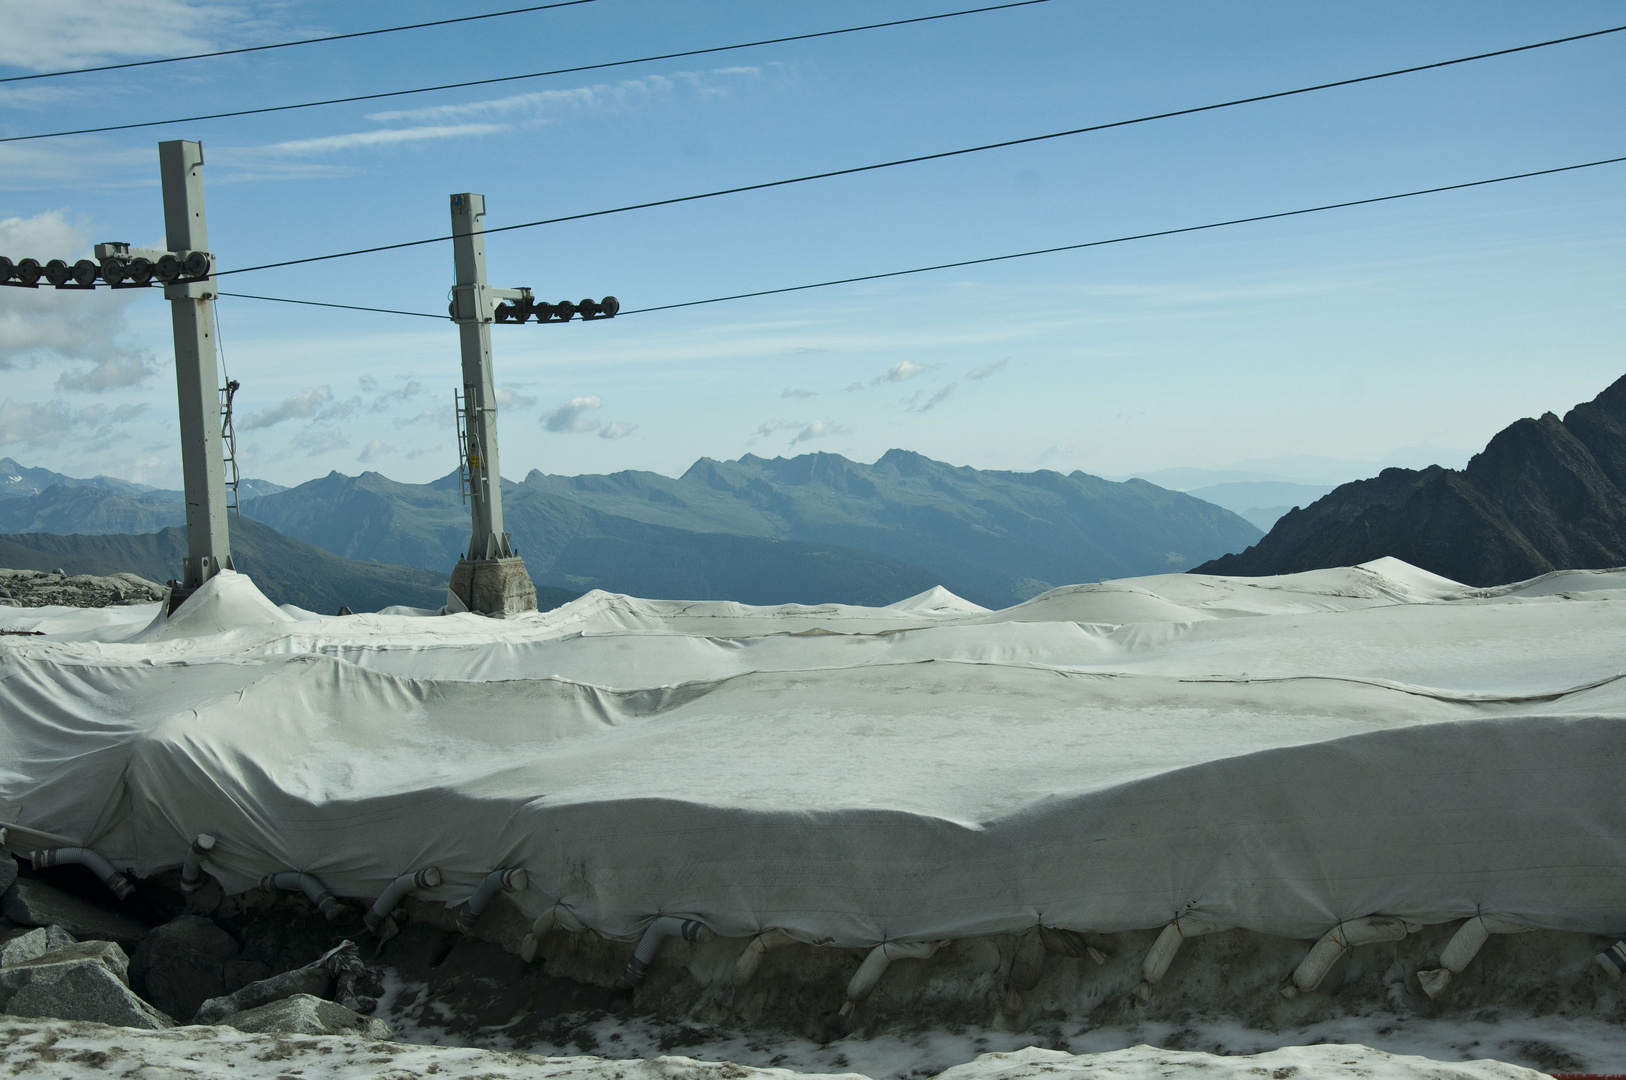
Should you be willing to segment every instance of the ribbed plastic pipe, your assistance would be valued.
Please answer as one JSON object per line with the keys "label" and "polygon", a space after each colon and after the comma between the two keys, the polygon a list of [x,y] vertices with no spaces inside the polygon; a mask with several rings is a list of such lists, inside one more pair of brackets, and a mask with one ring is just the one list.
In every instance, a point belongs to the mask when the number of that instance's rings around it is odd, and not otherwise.
{"label": "ribbed plastic pipe", "polygon": [[134,886],[125,875],[116,870],[103,856],[91,849],[82,847],[72,847],[36,851],[31,859],[35,868],[75,864],[87,867],[122,901],[128,899],[134,892]]}
{"label": "ribbed plastic pipe", "polygon": [[437,867],[427,867],[400,876],[391,883],[364,915],[364,925],[369,932],[376,932],[400,901],[410,892],[439,886],[443,878]]}
{"label": "ribbed plastic pipe", "polygon": [[317,877],[306,873],[294,871],[284,871],[265,876],[260,882],[261,888],[270,890],[301,891],[315,904],[320,912],[330,921],[338,917],[345,910],[342,904]]}
{"label": "ribbed plastic pipe", "polygon": [[523,892],[528,886],[528,877],[524,868],[497,869],[486,876],[466,903],[459,915],[457,925],[460,932],[468,933],[492,898],[500,891]]}
{"label": "ribbed plastic pipe", "polygon": [[190,845],[183,859],[181,871],[181,885],[182,891],[189,894],[198,891],[204,884],[202,860],[216,845],[216,839],[208,834],[199,834]]}

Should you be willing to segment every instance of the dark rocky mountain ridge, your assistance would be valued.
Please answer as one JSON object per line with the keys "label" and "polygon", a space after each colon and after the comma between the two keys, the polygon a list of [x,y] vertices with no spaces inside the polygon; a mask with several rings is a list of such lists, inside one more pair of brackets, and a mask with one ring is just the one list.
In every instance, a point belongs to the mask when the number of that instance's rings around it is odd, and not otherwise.
{"label": "dark rocky mountain ridge", "polygon": [[1305,508],[1291,510],[1254,546],[1195,567],[1195,573],[1266,575],[1357,563],[1388,555],[1476,587],[1503,584],[1557,570],[1626,566],[1626,380],[1624,376],[1591,401],[1571,409],[1562,420],[1552,413],[1516,421],[1497,434],[1461,471],[1433,466],[1425,470],[1387,469],[1375,478],[1345,484]]}

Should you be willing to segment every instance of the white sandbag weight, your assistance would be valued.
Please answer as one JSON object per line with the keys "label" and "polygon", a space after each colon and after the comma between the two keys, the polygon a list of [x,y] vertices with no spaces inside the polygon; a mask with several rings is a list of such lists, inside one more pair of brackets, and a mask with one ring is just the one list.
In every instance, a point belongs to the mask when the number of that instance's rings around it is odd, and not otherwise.
{"label": "white sandbag weight", "polygon": [[1089,959],[1098,966],[1104,965],[1108,957],[1102,950],[1090,945],[1081,932],[1046,926],[1041,924],[1038,929],[1047,953],[1077,959]]}
{"label": "white sandbag weight", "polygon": [[366,930],[376,932],[403,898],[412,891],[438,887],[443,879],[439,869],[431,866],[399,876],[389,885],[365,914],[363,919]]}
{"label": "white sandbag weight", "polygon": [[768,952],[776,948],[792,943],[795,939],[782,929],[771,929],[758,934],[752,938],[736,962],[732,977],[732,986],[743,987],[750,982]]}
{"label": "white sandbag weight", "polygon": [[265,876],[259,883],[262,889],[273,890],[302,891],[317,907],[320,912],[330,921],[338,917],[344,911],[344,906],[315,875],[294,871],[284,871]]}
{"label": "white sandbag weight", "polygon": [[1506,934],[1527,932],[1535,928],[1493,915],[1476,915],[1462,924],[1442,951],[1439,968],[1417,971],[1418,983],[1430,999],[1437,998],[1449,984],[1453,975],[1461,973],[1473,959],[1491,934]]}
{"label": "white sandbag weight", "polygon": [[201,889],[204,883],[202,867],[202,859],[217,846],[215,838],[208,834],[199,834],[189,846],[183,858],[181,873],[181,888],[184,893],[191,894]]}
{"label": "white sandbag weight", "polygon": [[1626,940],[1621,940],[1602,952],[1596,955],[1595,961],[1602,970],[1613,980],[1618,981],[1626,971]]}
{"label": "white sandbag weight", "polygon": [[709,942],[714,936],[709,927],[699,921],[671,916],[664,916],[654,919],[646,929],[620,978],[619,985],[626,987],[636,987],[642,984],[664,939],[671,936],[679,936],[684,940],[699,944]]}
{"label": "white sandbag weight", "polygon": [[523,868],[495,869],[483,879],[473,895],[466,901],[457,921],[458,931],[466,933],[471,929],[492,898],[500,891],[521,892],[528,888],[528,876]]}
{"label": "white sandbag weight", "polygon": [[853,1015],[857,1004],[870,995],[894,959],[928,959],[948,941],[918,941],[914,942],[887,942],[874,946],[849,982],[847,989],[847,999],[839,1010],[842,1020],[849,1020]]}
{"label": "white sandbag weight", "polygon": [[1234,928],[1197,915],[1184,915],[1173,920],[1164,927],[1143,961],[1142,969],[1143,979],[1133,992],[1142,1002],[1149,1001],[1154,986],[1161,981],[1185,939],[1226,931]]}
{"label": "white sandbag weight", "polygon": [[1378,916],[1369,916],[1340,923],[1318,940],[1292,974],[1290,983],[1282,989],[1282,996],[1290,998],[1316,989],[1332,966],[1347,949],[1362,945],[1401,940],[1410,932],[1420,929],[1420,925],[1397,918]]}
{"label": "white sandbag weight", "polygon": [[1007,993],[1002,1007],[1007,1016],[1016,1017],[1023,1008],[1023,995],[1036,986],[1042,977],[1047,954],[1047,943],[1040,928],[1035,926],[1018,940],[1015,947],[1007,980]]}
{"label": "white sandbag weight", "polygon": [[36,851],[31,858],[36,869],[60,865],[82,865],[91,870],[121,901],[129,898],[134,892],[134,886],[125,875],[117,871],[103,856],[91,849],[82,847],[66,847]]}
{"label": "white sandbag weight", "polygon": [[533,922],[530,932],[522,939],[520,953],[523,960],[527,963],[533,962],[541,940],[547,933],[556,928],[572,933],[583,933],[589,930],[561,901],[548,909]]}

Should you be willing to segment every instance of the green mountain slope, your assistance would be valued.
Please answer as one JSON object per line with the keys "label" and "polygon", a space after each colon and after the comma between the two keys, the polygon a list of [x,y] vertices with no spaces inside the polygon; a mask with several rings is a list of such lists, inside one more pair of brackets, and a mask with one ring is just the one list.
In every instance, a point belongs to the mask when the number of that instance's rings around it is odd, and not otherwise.
{"label": "green mountain slope", "polygon": [[[375,564],[342,558],[311,544],[287,537],[256,521],[234,518],[230,525],[235,566],[252,577],[257,587],[276,604],[286,603],[329,615],[345,604],[355,611],[370,611],[397,604],[438,609],[445,601],[447,575],[410,567]],[[149,534],[61,535],[42,533],[0,535],[0,565],[15,569],[66,570],[69,574],[131,572],[161,583],[177,575],[186,547],[184,529],[171,527]],[[539,602],[547,609],[573,597],[576,592],[553,592]]]}
{"label": "green mountain slope", "polygon": [[54,484],[35,494],[0,499],[0,533],[47,533],[96,535],[115,533],[137,534],[155,532],[167,527],[185,525],[185,503],[167,493],[157,494],[118,491],[107,487]]}

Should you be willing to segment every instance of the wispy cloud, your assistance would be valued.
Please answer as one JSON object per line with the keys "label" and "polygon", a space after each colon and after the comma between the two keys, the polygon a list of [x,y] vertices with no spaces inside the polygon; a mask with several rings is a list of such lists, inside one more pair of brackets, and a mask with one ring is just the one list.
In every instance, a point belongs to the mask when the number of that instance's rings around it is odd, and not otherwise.
{"label": "wispy cloud", "polygon": [[612,440],[618,440],[630,435],[637,430],[638,425],[621,421],[614,421],[604,425],[598,432],[600,438]]}
{"label": "wispy cloud", "polygon": [[785,399],[804,399],[816,396],[815,392],[803,389],[799,389],[785,388],[782,392],[781,397]]}
{"label": "wispy cloud", "polygon": [[771,419],[760,424],[756,432],[756,437],[767,437],[786,431],[795,432],[789,443],[791,447],[814,439],[838,435],[851,434],[851,429],[831,421],[820,420],[806,421],[787,421],[776,419]]}
{"label": "wispy cloud", "polygon": [[375,462],[381,458],[394,453],[396,449],[393,445],[387,444],[376,438],[369,441],[355,460],[359,463],[367,464]]}
{"label": "wispy cloud", "polygon": [[885,372],[871,380],[871,385],[880,385],[884,383],[901,383],[909,380],[932,369],[932,365],[924,365],[905,359],[894,365]]}
{"label": "wispy cloud", "polygon": [[127,404],[112,408],[96,405],[74,410],[61,401],[17,402],[8,397],[0,402],[0,446],[19,444],[37,449],[55,447],[68,438],[83,439],[103,448],[110,445],[115,426],[136,418],[146,410],[145,404]]}
{"label": "wispy cloud", "polygon": [[[0,289],[0,370],[45,360],[72,360],[129,365],[144,356],[120,345],[126,330],[126,310],[134,295],[100,290],[93,292],[62,292],[43,288],[35,290]],[[89,233],[79,225],[69,221],[63,212],[53,210],[26,218],[16,217],[0,219],[0,250],[14,259],[32,256],[43,263],[53,257],[70,261],[89,253]]]}
{"label": "wispy cloud", "polygon": [[597,410],[602,406],[602,399],[595,395],[573,398],[565,403],[545,411],[540,416],[539,421],[544,430],[554,433],[577,433],[596,430],[601,423],[586,415]]}
{"label": "wispy cloud", "polygon": [[428,421],[436,423],[450,424],[452,420],[452,411],[449,406],[444,408],[425,408],[415,415],[408,417],[397,417],[392,422],[393,426],[398,429]]}
{"label": "wispy cloud", "polygon": [[[371,412],[378,413],[387,411],[395,405],[406,401],[416,396],[423,389],[419,382],[412,380],[394,390],[376,396],[370,407]],[[367,377],[361,388],[368,393],[377,386],[376,380]]]}
{"label": "wispy cloud", "polygon": [[57,444],[75,425],[75,416],[60,402],[15,402],[9,397],[0,402],[0,446],[19,444],[51,446]]}
{"label": "wispy cloud", "polygon": [[937,405],[946,400],[954,393],[958,384],[952,382],[944,386],[928,397],[925,391],[919,392],[907,399],[907,406],[911,411],[923,413],[930,411]]}
{"label": "wispy cloud", "polygon": [[851,434],[851,429],[835,423],[821,420],[815,420],[803,426],[799,432],[791,441],[792,446],[819,438],[841,435]]}
{"label": "wispy cloud", "polygon": [[15,3],[5,5],[5,33],[0,36],[0,64],[35,71],[84,66],[124,58],[143,58],[205,51],[217,45],[215,35],[231,28],[232,22],[244,16],[239,5],[224,3],[189,3],[184,0],[122,0],[118,4],[98,5],[40,3]]}
{"label": "wispy cloud", "polygon": [[342,449],[350,445],[349,440],[340,429],[335,427],[319,428],[313,427],[302,436],[299,445],[306,450],[306,457],[317,457],[335,450]]}
{"label": "wispy cloud", "polygon": [[319,409],[332,400],[331,387],[324,385],[306,389],[286,399],[277,405],[258,411],[243,419],[239,426],[245,430],[252,430],[268,428],[290,419],[308,419],[316,415]]}
{"label": "wispy cloud", "polygon": [[429,140],[491,134],[505,129],[506,125],[482,123],[451,125],[430,125],[406,128],[388,128],[355,132],[269,144],[255,149],[262,153],[277,154],[317,154],[366,147],[374,147]]}
{"label": "wispy cloud", "polygon": [[546,123],[561,114],[628,110],[658,99],[669,98],[679,91],[690,90],[702,97],[715,97],[730,92],[741,79],[759,77],[762,69],[753,67],[731,67],[702,72],[684,72],[564,89],[543,90],[471,102],[371,113],[366,118],[381,123],[410,122],[435,123],[481,118],[503,118],[519,122]]}
{"label": "wispy cloud", "polygon": [[506,387],[498,386],[495,390],[496,403],[499,407],[519,409],[529,408],[537,404],[538,399],[532,396],[525,395]]}
{"label": "wispy cloud", "polygon": [[108,355],[92,367],[76,373],[63,372],[58,378],[58,386],[65,390],[97,393],[137,385],[149,378],[156,369],[156,361],[150,352],[143,352]]}
{"label": "wispy cloud", "polygon": [[998,360],[980,366],[968,372],[965,377],[971,380],[983,380],[1005,366],[1009,361],[1010,357],[1005,357]]}

